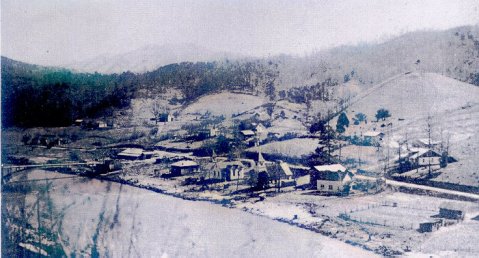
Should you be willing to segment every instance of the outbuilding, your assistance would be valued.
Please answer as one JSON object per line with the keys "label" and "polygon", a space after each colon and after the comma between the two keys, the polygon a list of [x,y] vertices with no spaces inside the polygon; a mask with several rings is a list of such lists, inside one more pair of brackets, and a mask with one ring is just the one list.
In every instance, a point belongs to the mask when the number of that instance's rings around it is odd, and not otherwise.
{"label": "outbuilding", "polygon": [[135,160],[142,159],[144,158],[144,154],[142,149],[138,148],[128,148],[117,154],[117,157],[121,159]]}
{"label": "outbuilding", "polygon": [[171,164],[171,166],[170,173],[175,176],[180,176],[190,174],[197,172],[198,172],[199,168],[199,164],[194,161],[190,160],[182,160]]}
{"label": "outbuilding", "polygon": [[432,220],[425,222],[419,224],[419,227],[418,231],[422,233],[428,232],[432,232],[438,230],[442,225],[442,220],[438,219],[436,220]]}
{"label": "outbuilding", "polygon": [[465,213],[463,208],[453,203],[444,203],[440,205],[439,216],[439,217],[447,219],[457,220],[461,220],[464,219]]}

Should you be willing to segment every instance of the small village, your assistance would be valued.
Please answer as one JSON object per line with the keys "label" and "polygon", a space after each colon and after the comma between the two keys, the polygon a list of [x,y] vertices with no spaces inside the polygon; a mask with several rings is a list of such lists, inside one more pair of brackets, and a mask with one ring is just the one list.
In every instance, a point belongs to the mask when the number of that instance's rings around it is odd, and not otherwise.
{"label": "small village", "polygon": [[[450,163],[458,161],[447,152],[447,144],[427,138],[406,139],[394,150],[387,149],[385,142],[391,137],[389,128],[393,121],[388,114],[368,122],[362,115],[355,116],[352,124],[343,112],[328,123],[312,126],[320,129],[293,135],[277,132],[270,125],[271,121],[261,119],[262,114],[254,112],[250,118],[234,122],[207,113],[185,116],[191,119],[187,126],[178,118],[169,113],[158,113],[148,121],[149,132],[133,131],[128,141],[106,146],[101,141],[103,135],[126,129],[110,121],[79,119],[68,129],[94,136],[97,141],[90,142],[91,149],[75,146],[80,140],[65,133],[64,137],[52,135],[23,136],[23,142],[32,148],[44,147],[46,152],[69,150],[69,156],[55,162],[49,161],[52,167],[47,169],[118,182],[185,199],[207,201],[267,217],[298,226],[357,245],[384,255],[396,255],[416,249],[418,244],[411,241],[412,237],[426,239],[428,234],[441,228],[461,224],[469,211],[476,212],[476,207],[467,201],[475,201],[474,196],[458,190],[438,188],[430,180]],[[312,145],[313,152],[307,156],[298,156],[269,151],[272,144],[283,144],[288,148],[295,148],[289,145]],[[19,165],[35,166],[31,159],[16,157],[11,159]],[[406,196],[418,196],[420,201],[407,200]],[[343,132],[330,137],[333,131]],[[335,121],[337,130],[332,130]]]}
{"label": "small village", "polygon": [[151,1],[32,1],[2,0],[1,107],[1,257],[333,257],[479,257],[479,39],[478,0],[453,1],[329,1]]}

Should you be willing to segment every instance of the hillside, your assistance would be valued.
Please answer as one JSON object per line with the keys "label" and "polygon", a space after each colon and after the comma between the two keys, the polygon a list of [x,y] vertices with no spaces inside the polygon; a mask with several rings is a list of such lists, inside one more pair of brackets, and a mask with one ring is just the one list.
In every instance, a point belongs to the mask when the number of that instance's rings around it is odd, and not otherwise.
{"label": "hillside", "polygon": [[161,46],[151,45],[126,53],[115,55],[105,55],[73,64],[69,64],[64,67],[83,72],[120,73],[128,70],[137,73],[154,71],[160,67],[173,63],[207,61],[217,61],[220,68],[228,66],[227,59],[237,61],[242,67],[251,62],[257,62],[262,65],[253,68],[259,73],[268,73],[264,68],[270,64],[274,65],[275,83],[276,89],[289,89],[294,87],[315,85],[329,79],[340,82],[356,79],[364,84],[373,85],[396,74],[412,71],[434,72],[473,84],[479,85],[479,35],[479,26],[465,26],[443,31],[422,31],[412,32],[378,43],[370,43],[353,46],[342,46],[324,50],[302,57],[283,55],[264,58],[244,58],[237,54],[216,52],[190,44],[171,46],[167,45]]}
{"label": "hillside", "polygon": [[367,115],[371,120],[374,116],[379,108],[386,108],[397,118],[408,120],[439,114],[448,110],[455,110],[470,104],[479,102],[479,88],[473,86],[441,75],[430,73],[413,73],[405,75],[400,75],[377,85],[361,94],[356,98],[352,100],[352,104],[349,108],[350,112],[361,112]]}
{"label": "hillside", "polygon": [[356,79],[368,85],[373,85],[397,74],[412,71],[434,72],[479,86],[479,26],[465,26],[443,31],[422,31],[407,33],[379,44],[372,43],[355,46],[343,46],[321,51],[306,57],[296,57],[280,56],[272,59],[279,64],[279,77],[277,84],[281,88],[289,88],[300,85],[313,85],[328,78],[332,78],[341,82],[345,79]]}
{"label": "hillside", "polygon": [[229,118],[234,114],[238,114],[252,109],[265,103],[265,99],[257,96],[242,94],[236,94],[228,92],[220,92],[222,93],[213,94],[203,97],[199,99],[195,102],[183,109],[182,114],[203,114],[209,112],[214,115],[218,116],[222,115]]}
{"label": "hillside", "polygon": [[[390,130],[391,134],[386,137],[384,145],[392,148],[391,153],[397,153],[399,142],[403,142],[407,139],[410,143],[421,138],[427,138],[427,122],[429,116],[433,140],[441,141],[445,143],[449,138],[450,154],[460,161],[450,164],[435,180],[479,186],[479,172],[477,166],[474,162],[476,153],[479,148],[479,136],[477,132],[479,109],[479,88],[473,85],[461,82],[441,75],[430,73],[412,73],[406,75],[402,74],[391,78],[358,95],[352,102],[346,112],[347,116],[351,118],[358,112],[366,114],[368,118],[368,123],[357,126],[351,125],[345,133],[351,135],[355,134],[359,135],[369,130],[382,131],[386,133]],[[375,122],[375,113],[380,108],[384,108],[390,111],[391,117],[383,121]],[[391,129],[381,125],[392,123]],[[334,124],[337,119],[332,119]],[[385,153],[387,148],[383,148]]]}

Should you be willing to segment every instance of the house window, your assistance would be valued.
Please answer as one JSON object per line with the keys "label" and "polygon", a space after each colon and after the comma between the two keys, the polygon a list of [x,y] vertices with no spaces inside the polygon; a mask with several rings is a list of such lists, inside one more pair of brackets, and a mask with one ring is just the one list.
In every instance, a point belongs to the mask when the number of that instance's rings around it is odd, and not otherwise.
{"label": "house window", "polygon": [[324,187],[324,185],[320,185],[321,189],[325,188]]}
{"label": "house window", "polygon": [[328,189],[331,190],[333,190],[333,186],[331,185],[329,185]]}

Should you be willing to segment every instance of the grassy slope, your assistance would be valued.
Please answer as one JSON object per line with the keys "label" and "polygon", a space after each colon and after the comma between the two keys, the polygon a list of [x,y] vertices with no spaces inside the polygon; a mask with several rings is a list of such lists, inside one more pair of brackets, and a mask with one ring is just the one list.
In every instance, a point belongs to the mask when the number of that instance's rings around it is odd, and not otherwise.
{"label": "grassy slope", "polygon": [[[372,88],[357,97],[347,111],[348,117],[352,118],[356,112],[363,112],[368,116],[368,120],[372,121],[378,108],[387,108],[393,116],[386,123],[392,122],[393,126],[390,146],[397,146],[397,142],[404,140],[407,132],[409,141],[427,137],[426,130],[426,118],[431,115],[432,129],[432,139],[441,140],[441,133],[444,140],[449,136],[451,148],[449,153],[459,159],[458,163],[452,164],[442,172],[444,173],[436,179],[446,181],[466,184],[479,185],[478,165],[474,162],[476,153],[479,148],[479,138],[477,132],[479,113],[479,88],[441,75],[429,73],[411,73],[413,74],[395,76],[391,79]],[[386,131],[380,127],[381,123],[370,122],[366,125],[361,125],[363,132],[374,128]],[[348,134],[359,133],[359,126],[351,126],[348,130]],[[405,120],[398,122],[398,117]],[[394,149],[392,153],[397,153]]]}

